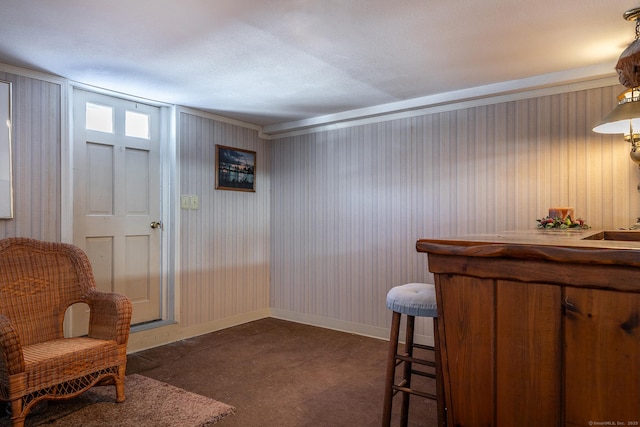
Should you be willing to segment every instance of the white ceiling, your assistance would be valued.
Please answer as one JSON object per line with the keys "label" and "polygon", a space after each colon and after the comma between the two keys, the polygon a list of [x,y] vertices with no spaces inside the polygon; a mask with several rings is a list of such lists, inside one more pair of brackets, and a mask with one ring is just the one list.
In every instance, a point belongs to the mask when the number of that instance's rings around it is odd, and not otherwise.
{"label": "white ceiling", "polygon": [[610,74],[621,51],[635,38],[635,24],[621,18],[625,10],[640,6],[639,0],[493,0],[89,0],[0,0],[0,62],[58,75],[74,81],[153,100],[197,108],[269,128],[307,119],[505,82],[526,82],[537,76]]}

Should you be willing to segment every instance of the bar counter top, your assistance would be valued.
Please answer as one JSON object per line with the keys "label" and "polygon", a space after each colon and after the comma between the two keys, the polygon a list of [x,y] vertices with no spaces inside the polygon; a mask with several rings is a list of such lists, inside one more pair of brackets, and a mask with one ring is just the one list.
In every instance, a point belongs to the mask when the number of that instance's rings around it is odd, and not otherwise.
{"label": "bar counter top", "polygon": [[473,234],[450,237],[418,240],[416,244],[417,251],[437,254],[480,257],[495,257],[548,260],[558,262],[609,264],[635,266],[640,266],[640,230],[598,230],[588,229],[552,230],[533,229],[529,230],[508,231],[491,234]]}

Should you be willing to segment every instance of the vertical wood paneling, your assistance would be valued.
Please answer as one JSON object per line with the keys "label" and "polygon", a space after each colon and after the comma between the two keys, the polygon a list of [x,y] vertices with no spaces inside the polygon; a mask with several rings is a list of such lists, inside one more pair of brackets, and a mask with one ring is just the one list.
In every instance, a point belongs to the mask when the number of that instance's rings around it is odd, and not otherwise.
{"label": "vertical wood paneling", "polygon": [[7,73],[0,73],[0,79],[12,82],[12,148],[14,183],[14,219],[0,220],[0,237],[20,236],[52,241],[61,241],[61,89],[59,84],[39,80]]}
{"label": "vertical wood paneling", "polygon": [[[415,252],[415,239],[465,233],[487,233],[515,229],[536,228],[536,219],[547,214],[549,206],[570,205],[596,229],[631,226],[640,210],[636,188],[640,175],[628,157],[629,146],[620,137],[594,134],[590,128],[615,106],[616,86],[509,102],[280,139],[269,143],[273,167],[271,173],[272,195],[271,306],[277,309],[361,324],[387,328],[390,317],[385,305],[386,293],[392,286],[413,281],[431,282],[425,258]],[[418,326],[418,333],[426,333],[427,322]]]}
{"label": "vertical wood paneling", "polygon": [[[628,227],[640,213],[640,197],[636,190],[640,172],[628,157],[629,146],[618,137],[594,134],[590,127],[613,108],[621,87],[606,87],[371,124],[264,142],[254,130],[182,113],[179,130],[180,193],[200,196],[200,210],[180,210],[180,231],[181,319],[186,327],[269,307],[366,325],[388,328],[390,318],[383,299],[391,286],[412,281],[431,281],[425,257],[414,252],[416,238],[535,227],[535,219],[545,214],[551,205],[570,205],[595,228]],[[13,149],[16,218],[0,221],[0,237],[21,236],[60,241],[61,85],[0,72],[0,79],[13,82]],[[215,143],[258,151],[256,194],[214,190]],[[418,333],[426,333],[427,322],[418,324]]]}
{"label": "vertical wood paneling", "polygon": [[[182,112],[180,119],[179,137],[180,143],[180,195],[197,195],[200,199],[200,210],[181,210],[180,225],[180,246],[181,319],[185,327],[206,323],[269,308],[269,293],[270,211],[269,155],[264,141],[259,139],[255,131]],[[215,190],[215,144],[229,145],[234,147],[256,151],[257,160],[256,171],[257,176],[255,193]]]}

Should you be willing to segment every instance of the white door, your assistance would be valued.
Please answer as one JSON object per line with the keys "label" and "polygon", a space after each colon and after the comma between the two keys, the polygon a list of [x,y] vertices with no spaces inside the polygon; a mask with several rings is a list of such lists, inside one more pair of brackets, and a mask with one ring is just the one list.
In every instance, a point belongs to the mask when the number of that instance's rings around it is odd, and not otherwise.
{"label": "white door", "polygon": [[[162,231],[160,199],[160,108],[153,106],[76,89],[73,94],[74,103],[73,114],[74,141],[73,146],[74,243],[86,252],[91,262],[97,286],[101,290],[123,294],[129,297],[133,304],[132,325],[161,319],[161,245]],[[73,307],[72,318],[72,336],[87,333],[88,313],[85,306]]]}

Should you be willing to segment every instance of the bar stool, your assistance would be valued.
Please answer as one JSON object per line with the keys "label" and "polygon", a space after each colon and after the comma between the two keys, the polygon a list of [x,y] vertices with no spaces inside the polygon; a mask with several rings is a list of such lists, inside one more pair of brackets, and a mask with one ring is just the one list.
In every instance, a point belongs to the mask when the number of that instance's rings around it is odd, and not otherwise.
{"label": "bar stool", "polygon": [[[444,413],[443,386],[440,369],[440,353],[438,348],[437,307],[435,289],[434,285],[419,283],[411,283],[391,288],[387,295],[386,304],[393,313],[386,371],[386,377],[384,405],[382,426],[386,427],[390,425],[393,399],[398,392],[402,392],[401,426],[406,427],[408,422],[408,418],[410,395],[416,395],[424,398],[436,400],[438,409],[438,426],[443,425],[444,419]],[[414,325],[416,316],[433,318],[434,326],[434,346],[430,346],[414,343]],[[436,385],[436,394],[413,389],[411,385],[411,375],[418,375],[435,379]],[[406,315],[406,333],[404,353],[398,353],[398,344],[401,318],[402,314]],[[412,351],[416,348],[434,352],[434,361],[414,357]],[[404,363],[402,378],[399,383],[395,384],[396,367]],[[427,370],[415,370],[413,364],[428,366]]]}

